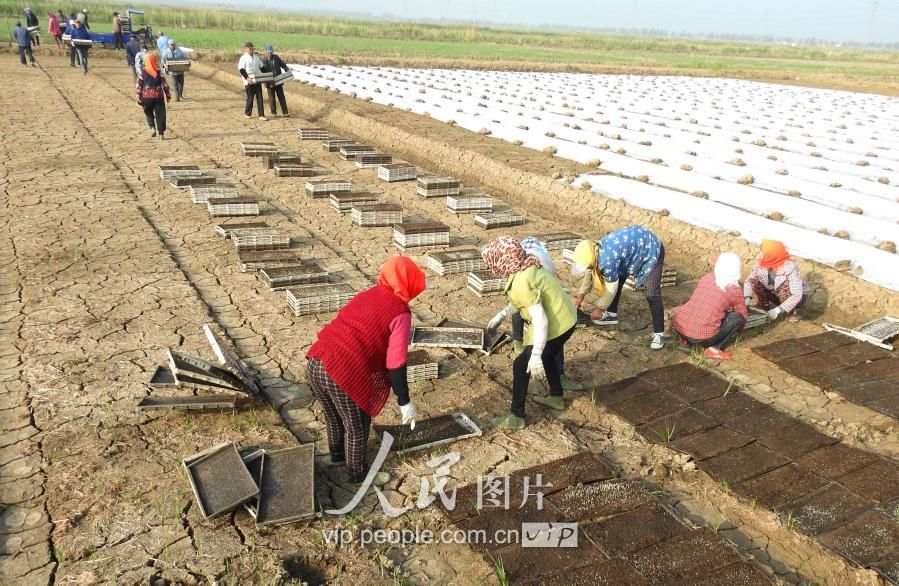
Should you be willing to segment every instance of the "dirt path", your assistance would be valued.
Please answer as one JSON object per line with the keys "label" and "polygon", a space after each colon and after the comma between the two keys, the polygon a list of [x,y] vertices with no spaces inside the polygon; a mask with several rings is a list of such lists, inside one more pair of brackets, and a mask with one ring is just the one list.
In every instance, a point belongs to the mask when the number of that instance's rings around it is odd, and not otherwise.
{"label": "dirt path", "polygon": [[[0,288],[0,378],[10,390],[0,396],[2,493],[0,572],[30,583],[240,583],[332,579],[339,583],[484,583],[492,570],[466,546],[343,549],[323,544],[321,530],[335,527],[444,525],[442,517],[430,508],[393,521],[378,513],[377,499],[370,493],[355,516],[259,531],[242,511],[216,521],[202,521],[181,469],[180,458],[219,442],[233,440],[241,447],[274,447],[315,440],[318,453],[325,451],[321,413],[303,382],[303,354],[330,315],[297,318],[288,313],[283,293],[271,293],[252,275],[239,272],[231,245],[214,235],[209,214],[159,178],[158,164],[180,162],[211,169],[264,201],[265,221],[282,228],[305,246],[302,251],[361,290],[376,276],[379,263],[392,251],[389,229],[354,229],[322,200],[311,201],[302,191],[302,179],[276,179],[256,160],[239,155],[240,140],[268,139],[312,157],[329,177],[351,178],[355,188],[382,192],[385,200],[402,202],[407,215],[449,222],[455,244],[479,244],[495,234],[478,230],[468,216],[450,217],[441,201],[421,201],[409,183],[388,185],[310,144],[300,144],[294,129],[306,123],[296,118],[261,123],[242,119],[240,95],[193,75],[187,79],[187,102],[170,104],[170,140],[151,139],[131,95],[130,72],[117,62],[97,59],[89,76],[77,75],[62,58],[44,58],[43,69],[20,68],[3,55],[11,76],[0,95],[15,140],[2,142],[0,266],[4,279]],[[489,428],[490,418],[505,411],[511,376],[507,351],[485,359],[440,351],[442,377],[413,388],[422,417],[463,409],[485,428],[484,437],[454,445],[462,457],[450,476],[460,484],[584,450],[599,452],[628,476],[640,477],[664,489],[672,507],[696,522],[713,526],[790,583],[809,577],[826,582],[841,566],[811,544],[801,543],[772,517],[751,511],[689,468],[673,451],[643,442],[627,424],[592,404],[588,395],[571,396],[573,406],[559,417],[530,404],[531,425],[521,434],[503,434]],[[147,394],[145,382],[169,346],[210,357],[199,325],[214,321],[233,339],[241,357],[259,373],[270,404],[226,414],[148,416],[136,413],[133,406]],[[580,331],[570,345],[569,374],[594,385],[684,358],[674,349],[652,354],[646,349],[648,312],[642,298],[624,296],[626,320],[618,332]],[[845,439],[896,456],[895,429],[833,399],[818,406],[815,388],[790,391],[792,384],[739,348],[738,366],[721,371],[747,377],[748,389],[805,419],[840,417],[868,434]],[[414,307],[417,320],[430,324],[447,317],[485,321],[501,305],[497,297],[475,302],[464,290],[464,275],[435,279],[436,286]],[[413,505],[430,454],[388,461],[395,477],[384,493],[395,504]],[[320,460],[319,501],[326,506],[345,503],[351,495],[342,472]],[[550,218],[532,217],[529,225],[509,231],[519,236],[568,228]],[[37,117],[19,99],[21,89],[43,100]],[[665,292],[669,305],[689,294],[689,286]],[[383,421],[397,421],[396,408],[388,405]]]}

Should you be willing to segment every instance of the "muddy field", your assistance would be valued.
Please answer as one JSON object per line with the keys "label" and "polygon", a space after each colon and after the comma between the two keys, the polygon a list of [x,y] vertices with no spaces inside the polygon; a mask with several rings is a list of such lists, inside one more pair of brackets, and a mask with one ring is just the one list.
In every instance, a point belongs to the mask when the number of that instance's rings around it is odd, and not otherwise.
{"label": "muddy field", "polygon": [[[671,345],[661,352],[649,351],[649,314],[641,295],[624,295],[620,328],[579,330],[566,348],[567,375],[588,384],[587,393],[566,393],[569,409],[558,414],[529,402],[529,427],[515,434],[493,430],[490,419],[508,411],[511,348],[487,357],[458,350],[430,350],[440,362],[441,378],[412,388],[422,419],[462,410],[482,427],[483,436],[431,451],[389,457],[385,466],[394,476],[383,492],[393,505],[413,508],[398,519],[386,517],[372,492],[351,515],[260,529],[243,509],[213,520],[202,519],[182,468],[181,459],[225,440],[242,448],[273,448],[316,442],[317,504],[324,509],[342,507],[355,492],[341,468],[329,465],[321,411],[304,382],[304,354],[330,315],[293,317],[283,295],[239,267],[233,245],[214,233],[218,220],[159,177],[159,164],[195,164],[261,201],[262,220],[287,232],[303,254],[360,291],[372,282],[383,259],[394,252],[390,228],[360,228],[332,209],[328,200],[307,197],[302,178],[277,177],[257,158],[240,155],[240,141],[269,141],[314,161],[322,178],[351,180],[354,190],[381,193],[381,202],[402,203],[405,222],[440,221],[450,226],[451,245],[478,245],[501,232],[477,227],[470,216],[449,214],[443,198],[421,199],[410,182],[387,183],[322,149],[317,141],[300,142],[295,128],[320,125],[374,145],[429,172],[453,174],[492,193],[499,211],[532,202],[564,204],[554,214],[529,211],[526,225],[500,230],[518,236],[574,230],[593,235],[601,231],[571,209],[577,190],[543,191],[556,173],[574,175],[582,168],[414,115],[394,112],[308,87],[290,88],[287,97],[295,116],[262,122],[242,117],[243,98],[230,65],[224,74],[199,64],[186,81],[185,102],[170,104],[167,140],[152,139],[133,97],[130,71],[116,59],[94,59],[87,77],[70,68],[67,59],[46,55],[33,70],[2,54],[8,77],[0,92],[6,122],[0,150],[0,404],[0,573],[10,583],[235,584],[322,583],[367,584],[496,583],[495,569],[468,545],[334,546],[323,535],[331,529],[450,527],[439,508],[415,509],[421,477],[431,477],[426,461],[454,449],[461,457],[449,474],[460,487],[485,474],[502,474],[584,451],[600,454],[622,478],[636,479],[683,523],[711,528],[769,575],[790,582],[879,584],[881,579],[798,532],[775,513],[731,491],[671,447],[645,440],[631,424],[590,398],[592,388],[648,369],[692,359]],[[813,321],[751,333],[736,349],[733,364],[703,365],[740,384],[749,395],[850,445],[895,460],[899,454],[896,420],[792,376],[751,352],[753,345],[820,332]],[[189,415],[136,413],[134,406],[150,392],[145,384],[170,347],[213,360],[200,326],[214,322],[233,340],[238,354],[257,373],[266,397],[234,412]],[[433,326],[445,318],[485,323],[502,304],[501,297],[474,298],[463,274],[430,278],[436,285],[413,305],[416,321]],[[667,308],[685,300],[707,261],[695,231],[664,217],[650,217],[646,222],[663,233],[682,284],[663,290]],[[819,318],[828,295],[852,304],[826,316],[872,319],[897,303],[851,277],[816,268]],[[594,204],[620,222],[628,212],[616,202]],[[436,143],[463,155],[434,160],[442,151],[415,148]],[[399,423],[398,410],[390,403],[378,423]],[[735,241],[720,235],[706,251]],[[510,185],[509,169],[524,173]]]}

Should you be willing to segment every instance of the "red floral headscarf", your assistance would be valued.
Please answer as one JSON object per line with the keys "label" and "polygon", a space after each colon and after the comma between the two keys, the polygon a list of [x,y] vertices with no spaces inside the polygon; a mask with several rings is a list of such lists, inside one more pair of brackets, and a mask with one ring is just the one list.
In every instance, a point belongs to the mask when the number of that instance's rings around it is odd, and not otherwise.
{"label": "red floral headscarf", "polygon": [[501,236],[491,242],[482,249],[481,254],[486,265],[496,276],[505,277],[523,270],[531,266],[542,267],[541,263],[535,256],[527,254],[518,240],[510,236]]}

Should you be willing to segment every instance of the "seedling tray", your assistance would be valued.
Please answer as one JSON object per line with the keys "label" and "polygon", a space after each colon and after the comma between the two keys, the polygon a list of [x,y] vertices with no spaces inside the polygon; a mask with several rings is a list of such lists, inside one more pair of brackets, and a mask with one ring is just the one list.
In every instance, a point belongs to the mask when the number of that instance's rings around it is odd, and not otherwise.
{"label": "seedling tray", "polygon": [[310,163],[296,164],[276,163],[273,168],[277,177],[310,177],[315,175],[315,170],[314,165]]}
{"label": "seedling tray", "polygon": [[221,198],[209,199],[207,202],[207,209],[210,215],[214,217],[221,216],[255,216],[260,214],[258,201],[252,198],[240,197],[234,198]]}
{"label": "seedling tray", "polygon": [[476,328],[453,328],[431,327],[414,327],[412,337],[411,346],[448,348],[455,347],[481,350],[484,346],[484,330]]}
{"label": "seedling tray", "polygon": [[293,71],[286,71],[288,72],[283,72],[274,77],[273,82],[274,86],[280,86],[285,84],[290,81],[294,81],[294,76]]}
{"label": "seedling tray", "polygon": [[427,198],[433,197],[452,196],[460,195],[461,184],[457,178],[446,176],[425,175],[419,177],[416,186],[416,192],[419,196]]}
{"label": "seedling tray", "polygon": [[295,249],[279,249],[275,250],[238,250],[238,262],[242,272],[267,268],[271,268],[301,264],[303,260],[299,250]]}
{"label": "seedling tray", "polygon": [[215,226],[215,230],[216,234],[226,239],[230,238],[233,231],[237,230],[260,229],[265,229],[269,228],[268,224],[264,222],[244,222],[242,223],[234,223],[220,224]]}
{"label": "seedling tray", "polygon": [[170,368],[177,378],[182,374],[191,378],[224,387],[228,387],[238,391],[246,392],[244,385],[234,373],[222,367],[205,360],[201,359],[170,349],[168,351]]}
{"label": "seedling tray", "polygon": [[526,215],[512,212],[495,212],[497,213],[479,214],[474,216],[474,220],[475,224],[484,229],[490,229],[502,227],[510,227],[524,224],[526,221]]}
{"label": "seedling tray", "polygon": [[402,222],[402,206],[394,204],[362,204],[353,206],[351,211],[353,223],[360,226],[371,227],[381,227],[392,226]]}
{"label": "seedling tray", "polygon": [[256,73],[251,73],[247,76],[255,83],[272,82],[274,78],[274,74],[271,72],[260,72]]}
{"label": "seedling tray", "polygon": [[256,522],[257,526],[285,524],[315,517],[314,498],[314,444],[310,443],[299,446],[266,452],[262,456],[260,480],[256,509]]}
{"label": "seedling tray", "polygon": [[190,164],[172,164],[168,165],[159,165],[160,173],[160,177],[164,180],[168,180],[173,176],[175,171],[184,171],[188,170],[195,171],[200,171],[199,166]]}
{"label": "seedling tray", "polygon": [[378,167],[382,165],[389,164],[392,162],[392,156],[387,154],[379,153],[368,153],[364,152],[362,153],[356,153],[355,160],[356,168],[369,168]]}
{"label": "seedling tray", "polygon": [[551,233],[537,236],[537,239],[541,241],[548,251],[557,250],[561,250],[567,248],[573,249],[583,238],[581,235],[570,232],[561,232],[559,233]]}
{"label": "seedling tray", "polygon": [[231,239],[238,252],[250,250],[267,250],[286,249],[290,247],[290,237],[279,230],[272,228],[259,228],[261,229],[235,230],[231,232]]}
{"label": "seedling tray", "polygon": [[343,180],[322,180],[320,181],[309,181],[305,182],[305,188],[308,196],[315,198],[329,198],[331,194],[336,193],[351,192],[351,182]]}
{"label": "seedling tray", "polygon": [[164,388],[187,387],[203,390],[232,393],[236,390],[231,386],[227,386],[223,383],[217,384],[203,380],[198,379],[182,374],[177,375],[169,368],[165,366],[158,366],[151,378],[148,384],[151,388]]}
{"label": "seedling tray", "polygon": [[354,205],[374,204],[378,202],[379,194],[367,192],[344,192],[340,193],[332,193],[330,196],[330,202],[332,209],[342,214],[351,212]]}
{"label": "seedling tray", "polygon": [[394,436],[394,442],[390,450],[399,453],[412,452],[450,443],[464,439],[480,436],[482,433],[479,427],[464,413],[455,413],[429,419],[418,421],[414,430],[411,430],[409,425],[399,425],[375,426],[375,431],[381,436],[385,431]]}
{"label": "seedling tray", "polygon": [[464,249],[444,252],[431,253],[428,257],[428,268],[442,276],[451,274],[482,270],[486,268],[480,253],[477,249]]}
{"label": "seedling tray", "polygon": [[161,410],[168,411],[176,410],[181,411],[202,411],[233,410],[236,405],[237,396],[197,396],[189,395],[187,396],[153,397],[144,398],[137,406],[136,411],[141,412]]}
{"label": "seedling tray", "polygon": [[183,464],[202,515],[206,520],[226,512],[259,495],[259,488],[250,475],[234,444],[229,442],[214,447],[183,460]]}
{"label": "seedling tray", "polygon": [[273,169],[276,164],[302,164],[302,158],[300,154],[295,152],[278,152],[271,155],[266,155],[261,158],[263,165],[266,169]]}
{"label": "seedling tray", "polygon": [[182,176],[176,176],[171,179],[170,182],[174,187],[180,189],[206,185],[212,185],[216,183],[217,179],[211,175],[201,175],[197,176],[190,176],[186,177]]}
{"label": "seedling tray", "polygon": [[353,144],[349,144],[339,147],[339,155],[343,160],[352,161],[356,160],[357,155],[364,153],[371,153],[375,152],[375,148],[369,145]]}
{"label": "seedling tray", "polygon": [[288,266],[260,269],[258,273],[260,279],[274,291],[301,285],[320,283],[326,283],[328,280],[328,273],[321,268],[317,263],[309,262],[310,263]]}
{"label": "seedling tray", "polygon": [[438,378],[439,372],[439,363],[431,359],[427,351],[423,350],[416,350],[408,353],[407,360],[407,382],[412,383]]}
{"label": "seedling tray", "polygon": [[511,342],[511,337],[502,330],[498,329],[491,333],[477,324],[462,320],[453,320],[445,319],[438,323],[438,327],[443,328],[460,328],[467,329],[476,328],[484,331],[484,342],[483,347],[479,350],[485,355],[490,355],[507,343]]}
{"label": "seedling tray", "polygon": [[465,213],[489,213],[493,211],[493,201],[492,197],[484,195],[460,195],[456,196],[448,196],[446,201],[447,207],[450,211],[456,214]]}
{"label": "seedling tray", "polygon": [[169,72],[185,72],[190,70],[191,64],[191,60],[168,60],[165,66]]}
{"label": "seedling tray", "polygon": [[286,294],[288,305],[293,312],[295,316],[337,311],[350,301],[355,294],[355,290],[349,284],[340,283],[338,284],[320,284],[308,285],[287,289]]}
{"label": "seedling tray", "polygon": [[301,140],[327,140],[329,137],[329,131],[321,128],[299,128],[297,131]]}
{"label": "seedling tray", "polygon": [[322,149],[328,152],[338,152],[342,147],[355,144],[355,141],[351,139],[342,137],[331,137],[322,141]]}
{"label": "seedling tray", "polygon": [[416,167],[407,163],[393,163],[384,165],[378,166],[378,179],[388,182],[393,182],[411,180],[416,179],[417,175],[417,171]]}
{"label": "seedling tray", "polygon": [[239,197],[239,193],[236,187],[229,185],[220,185],[216,184],[207,186],[193,186],[190,188],[191,192],[191,199],[193,203],[202,204],[207,204],[210,199],[221,198],[232,198]]}

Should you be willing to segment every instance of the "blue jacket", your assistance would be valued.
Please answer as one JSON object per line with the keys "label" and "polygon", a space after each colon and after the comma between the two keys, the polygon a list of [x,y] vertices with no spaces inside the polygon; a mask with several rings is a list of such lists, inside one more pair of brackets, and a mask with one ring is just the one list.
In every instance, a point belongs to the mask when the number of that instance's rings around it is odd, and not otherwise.
{"label": "blue jacket", "polygon": [[125,56],[126,64],[130,67],[134,67],[135,63],[135,56],[139,53],[141,49],[141,45],[139,41],[135,40],[136,41],[130,41],[126,44],[125,49]]}
{"label": "blue jacket", "polygon": [[71,33],[71,37],[74,41],[76,39],[89,40],[91,39],[90,32],[83,27],[72,27]]}
{"label": "blue jacket", "polygon": [[162,36],[157,39],[157,47],[161,53],[167,50],[170,38],[166,36]]}
{"label": "blue jacket", "polygon": [[29,32],[26,28],[20,26],[16,26],[13,33],[19,47],[26,47],[30,46],[31,42],[31,36]]}

